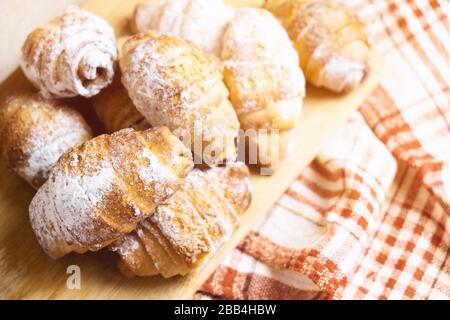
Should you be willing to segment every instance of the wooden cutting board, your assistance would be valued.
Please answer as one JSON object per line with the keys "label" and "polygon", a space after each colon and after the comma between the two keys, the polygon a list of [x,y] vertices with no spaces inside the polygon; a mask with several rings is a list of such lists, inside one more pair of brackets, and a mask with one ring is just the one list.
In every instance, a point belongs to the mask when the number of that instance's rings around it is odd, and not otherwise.
{"label": "wooden cutting board", "polygon": [[[323,145],[358,107],[376,86],[382,70],[382,57],[374,50],[371,56],[371,74],[357,89],[348,94],[336,94],[308,86],[304,109],[298,130],[296,145],[291,155],[283,161],[280,169],[272,176],[266,177],[253,174],[251,180],[253,187],[253,203],[242,219],[241,226],[233,236],[206,265],[187,276],[167,280],[160,277],[140,278],[124,278],[115,267],[115,257],[109,252],[90,253],[83,255],[72,254],[59,260],[55,261],[45,255],[38,245],[29,223],[27,209],[34,192],[26,183],[6,169],[3,163],[0,163],[0,298],[33,299],[189,299],[215,269],[228,252],[234,248],[251,228],[261,220],[298,174],[315,156]],[[86,9],[106,19],[115,29],[118,36],[128,33],[128,20],[135,5],[140,0],[91,0],[84,5]],[[31,86],[18,69],[0,87],[0,95],[17,88]],[[78,265],[81,271],[81,289],[68,289],[66,282],[69,276],[66,272],[69,265]],[[89,100],[75,99],[70,102],[83,111],[88,118],[93,116]],[[262,1],[255,0],[227,1],[234,6],[259,6]]]}

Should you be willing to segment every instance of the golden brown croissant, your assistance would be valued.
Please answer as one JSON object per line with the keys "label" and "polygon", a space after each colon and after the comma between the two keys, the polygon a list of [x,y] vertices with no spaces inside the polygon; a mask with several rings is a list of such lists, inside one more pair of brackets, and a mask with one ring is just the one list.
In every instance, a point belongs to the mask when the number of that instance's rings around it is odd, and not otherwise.
{"label": "golden brown croissant", "polygon": [[277,141],[286,139],[291,135],[286,132],[293,130],[296,126],[302,109],[303,98],[305,94],[305,80],[299,65],[297,53],[293,47],[286,32],[274,17],[267,10],[254,8],[246,8],[237,10],[224,35],[222,57],[225,69],[224,76],[226,84],[230,91],[230,99],[238,115],[241,126],[249,137],[248,145],[258,147],[258,154],[256,159],[250,159],[251,163],[255,160],[261,165],[277,166],[278,157],[282,156],[288,143],[284,141],[276,149]]}
{"label": "golden brown croissant", "polygon": [[62,156],[51,172],[48,180],[38,191],[32,201],[29,209],[31,224],[39,242],[46,253],[55,258],[60,257],[72,251],[83,253],[89,250],[94,251],[102,248],[121,238],[122,236],[135,230],[138,224],[154,213],[157,206],[172,196],[181,186],[185,177],[193,166],[191,152],[166,128],[156,128],[143,131],[135,131],[131,129],[125,129],[110,135],[102,135],[72,149]]}
{"label": "golden brown croissant", "polygon": [[157,35],[153,33],[134,35],[124,44],[120,60],[122,75],[122,82],[127,90],[131,99],[136,107],[145,117],[152,126],[167,126],[191,148],[195,155],[209,165],[214,165],[225,159],[236,159],[235,141],[238,133],[239,124],[235,111],[227,98],[229,93],[222,80],[221,65],[217,59],[211,55],[206,54],[193,44],[170,35]]}
{"label": "golden brown croissant", "polygon": [[168,0],[170,1],[150,2],[144,2],[136,6],[134,14],[131,20],[131,28],[133,32],[140,33],[155,30],[165,34],[171,34],[192,42],[208,53],[220,55],[221,42],[224,30],[227,24],[231,19],[233,14],[233,9],[226,6],[223,0]]}
{"label": "golden brown croissant", "polygon": [[110,247],[120,255],[119,268],[126,276],[149,276],[159,274],[167,278],[177,275],[184,275],[211,256],[230,236],[237,225],[240,215],[249,207],[251,196],[248,180],[248,170],[245,165],[236,163],[210,169],[205,172],[196,169],[190,172],[182,188],[175,193],[165,204],[159,206],[154,215],[142,222],[134,232],[126,235]]}
{"label": "golden brown croissant", "polygon": [[94,98],[94,107],[98,117],[104,126],[107,133],[112,133],[127,128],[132,128],[136,130],[141,130],[148,129],[150,126],[142,114],[138,111],[129,97],[127,91],[120,82],[120,75],[118,71],[112,84],[105,89],[96,96]]}
{"label": "golden brown croissant", "polygon": [[66,105],[65,102],[45,99],[36,93],[24,92],[19,92],[6,97],[0,104],[0,151],[6,162],[7,166],[17,173],[36,189],[47,180],[50,171],[62,154],[75,145],[86,141],[92,137],[91,130],[80,114]]}
{"label": "golden brown croissant", "polygon": [[340,2],[329,0],[266,0],[265,7],[277,16],[283,23],[300,56],[300,62],[307,80],[315,86],[322,87],[338,92],[349,91],[361,82],[369,71],[369,42],[363,24],[351,10]]}
{"label": "golden brown croissant", "polygon": [[114,72],[114,66],[117,59],[117,51],[114,32],[105,20],[77,7],[71,6],[65,13],[48,24],[32,32],[27,38],[22,49],[22,59],[21,66],[26,76],[41,92],[46,97],[72,97],[80,95],[86,97],[95,95],[112,81]]}

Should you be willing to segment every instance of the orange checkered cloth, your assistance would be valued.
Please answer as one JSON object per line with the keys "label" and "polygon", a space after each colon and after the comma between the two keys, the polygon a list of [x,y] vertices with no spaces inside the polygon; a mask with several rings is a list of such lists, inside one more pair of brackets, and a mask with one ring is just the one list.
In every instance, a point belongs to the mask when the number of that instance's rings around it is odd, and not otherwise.
{"label": "orange checkered cloth", "polygon": [[260,299],[427,299],[450,298],[450,37],[450,2],[446,0],[347,0],[367,22],[374,44],[385,54],[388,66],[380,85],[342,129],[339,134],[301,174],[267,215],[265,221],[253,230],[239,246],[231,253],[197,293],[195,298]]}

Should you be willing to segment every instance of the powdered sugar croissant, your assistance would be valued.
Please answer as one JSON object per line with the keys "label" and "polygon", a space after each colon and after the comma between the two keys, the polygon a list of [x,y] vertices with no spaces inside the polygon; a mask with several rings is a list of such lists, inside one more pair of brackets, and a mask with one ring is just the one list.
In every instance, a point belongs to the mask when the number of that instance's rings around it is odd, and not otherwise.
{"label": "powdered sugar croissant", "polygon": [[307,80],[317,86],[326,88],[338,92],[351,90],[362,81],[369,71],[369,46],[367,36],[363,25],[352,11],[343,4],[332,0],[266,0],[265,7],[277,16],[283,23],[300,56],[301,65]]}
{"label": "powdered sugar croissant", "polygon": [[22,69],[27,77],[41,92],[46,97],[54,97],[58,98],[79,96],[90,97],[95,95],[112,81],[114,72],[114,65],[117,58],[117,49],[113,30],[106,21],[78,7],[72,6],[65,13],[48,24],[33,31],[27,38],[22,49],[22,59],[21,63]]}
{"label": "powdered sugar croissant", "polygon": [[0,151],[6,162],[7,166],[17,173],[36,189],[47,180],[49,173],[60,157],[64,153],[75,145],[89,140],[92,136],[91,130],[80,114],[61,101],[45,99],[36,93],[28,92],[18,92],[4,98],[0,105]]}
{"label": "powdered sugar croissant", "polygon": [[131,29],[136,33],[140,33],[155,30],[165,34],[171,34],[192,42],[208,53],[220,55],[222,37],[226,26],[231,19],[233,14],[233,9],[225,5],[224,0],[169,0],[157,2],[153,1],[149,2],[144,2],[136,6],[134,14],[131,20]]}
{"label": "powdered sugar croissant", "polygon": [[205,172],[196,169],[190,172],[182,188],[173,195],[167,203],[159,206],[154,215],[142,222],[134,232],[126,235],[111,246],[112,250],[118,253],[120,258],[119,267],[124,274],[130,276],[149,276],[159,274],[167,278],[177,275],[184,275],[210,257],[231,235],[238,223],[240,215],[249,207],[251,196],[248,178],[249,173],[245,165],[236,163],[210,169]]}
{"label": "powdered sugar croissant", "polygon": [[257,161],[262,165],[276,167],[278,159],[285,153],[291,131],[296,127],[302,108],[303,98],[305,94],[305,80],[299,65],[297,53],[293,47],[286,32],[275,18],[267,10],[254,8],[245,8],[237,10],[225,33],[222,54],[225,81],[230,93],[230,99],[238,115],[241,126],[249,138],[249,146],[258,148]]}
{"label": "powdered sugar croissant", "polygon": [[167,126],[191,148],[195,155],[209,165],[215,165],[225,159],[236,159],[236,148],[235,141],[238,134],[239,124],[235,111],[227,98],[229,93],[222,80],[222,70],[220,62],[213,56],[205,53],[192,43],[167,35],[158,35],[154,33],[134,35],[124,44],[120,58],[120,65],[122,73],[122,82],[127,90],[131,99],[136,107],[145,117],[152,126]]}
{"label": "powdered sugar croissant", "polygon": [[47,181],[38,191],[31,203],[29,210],[31,224],[39,242],[46,253],[55,258],[60,257],[72,251],[83,253],[89,250],[94,251],[102,248],[119,239],[126,234],[135,230],[138,224],[154,213],[157,206],[172,196],[181,186],[186,175],[193,167],[192,157],[188,149],[166,128],[156,128],[143,131],[137,131],[126,129],[110,135],[102,135],[72,149],[62,156],[52,171]]}

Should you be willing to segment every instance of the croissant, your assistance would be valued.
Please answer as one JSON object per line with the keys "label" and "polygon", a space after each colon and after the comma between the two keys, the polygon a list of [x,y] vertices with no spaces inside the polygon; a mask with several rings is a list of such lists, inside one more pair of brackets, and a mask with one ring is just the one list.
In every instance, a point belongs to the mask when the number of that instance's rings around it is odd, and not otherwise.
{"label": "croissant", "polygon": [[17,92],[6,97],[0,104],[0,151],[6,162],[6,165],[22,177],[31,185],[36,188],[46,181],[50,171],[62,154],[75,145],[89,140],[92,136],[91,130],[80,114],[66,105],[64,102],[45,99],[36,93],[24,92]]}
{"label": "croissant", "polygon": [[127,128],[132,128],[136,130],[144,130],[149,128],[150,126],[142,114],[138,111],[129,97],[127,91],[120,82],[120,74],[116,73],[112,84],[106,88],[96,96],[94,98],[94,107],[98,117],[104,126],[107,133],[112,133]]}
{"label": "croissant", "polygon": [[367,36],[363,25],[354,12],[343,4],[332,0],[266,0],[265,7],[277,16],[283,23],[300,56],[301,67],[305,73],[306,79],[315,86],[322,87],[338,92],[346,92],[351,90],[360,83],[369,72],[369,45]]}
{"label": "croissant", "polygon": [[150,276],[160,274],[166,278],[178,275],[184,275],[210,257],[230,236],[237,225],[241,214],[248,208],[251,198],[248,176],[249,172],[245,165],[237,163],[211,169],[204,172],[197,169],[190,172],[182,188],[173,195],[166,204],[160,205],[152,216],[142,222],[134,232],[126,235],[111,246],[111,250],[116,252],[120,257],[118,265],[122,273],[128,276]]}
{"label": "croissant", "polygon": [[142,3],[136,6],[131,22],[131,28],[134,33],[143,33],[151,30],[155,30],[165,34],[171,34],[192,42],[208,53],[220,55],[221,41],[226,26],[233,16],[233,9],[225,5],[224,0],[171,0],[157,3],[153,2],[155,1]]}
{"label": "croissant", "polygon": [[254,159],[250,159],[250,163],[276,167],[278,163],[278,158],[284,155],[285,149],[289,144],[290,131],[294,130],[298,121],[302,108],[303,98],[305,94],[305,80],[299,65],[297,53],[293,47],[286,32],[274,17],[267,10],[255,8],[245,8],[237,10],[224,35],[222,55],[224,66],[224,74],[225,82],[230,92],[230,98],[239,118],[241,126],[249,137],[248,149],[257,148],[258,152]]}
{"label": "croissant", "polygon": [[114,32],[105,20],[75,6],[71,6],[65,13],[48,24],[33,31],[27,38],[22,48],[22,56],[21,67],[27,77],[41,92],[46,97],[61,98],[79,96],[90,97],[95,95],[112,81],[114,72],[114,65],[117,58],[117,51]]}
{"label": "croissant", "polygon": [[180,137],[186,145],[190,146],[195,156],[208,165],[216,165],[222,161],[236,158],[236,140],[239,128],[239,124],[235,111],[227,98],[229,93],[223,82],[221,64],[214,56],[206,54],[193,44],[170,35],[157,35],[153,33],[134,35],[124,44],[119,60],[122,73],[122,82],[127,90],[131,99],[136,107],[145,117],[151,126],[166,126]]}
{"label": "croissant", "polygon": [[79,253],[98,250],[110,244],[136,229],[139,224],[155,212],[156,207],[172,196],[181,186],[187,173],[193,168],[191,152],[166,128],[156,128],[143,131],[135,131],[131,129],[125,129],[110,135],[102,135],[71,149],[61,157],[51,172],[49,178],[38,191],[30,205],[29,212],[32,227],[40,244],[46,253],[52,257],[58,258],[72,251]]}

